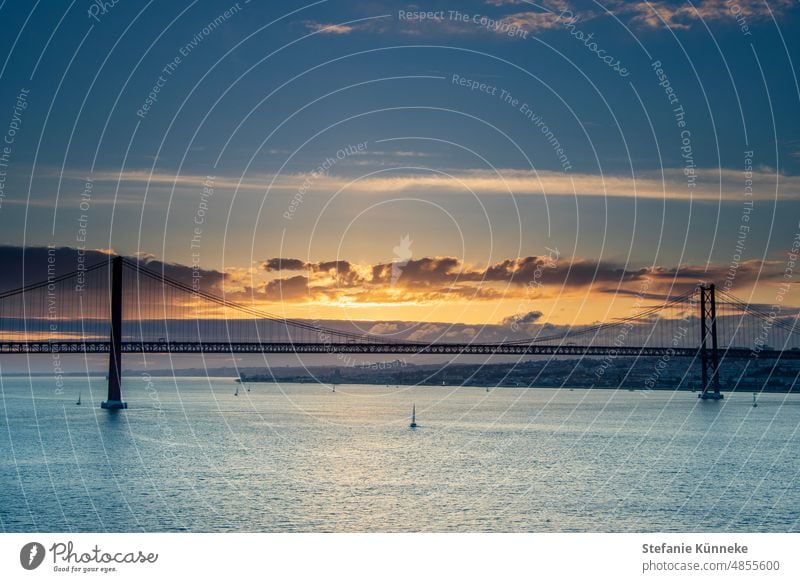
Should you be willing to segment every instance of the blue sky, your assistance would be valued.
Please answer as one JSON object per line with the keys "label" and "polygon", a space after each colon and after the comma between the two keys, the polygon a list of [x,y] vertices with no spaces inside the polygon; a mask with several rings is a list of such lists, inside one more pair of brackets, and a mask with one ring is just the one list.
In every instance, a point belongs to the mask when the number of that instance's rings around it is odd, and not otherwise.
{"label": "blue sky", "polygon": [[[263,292],[264,286],[302,275],[306,289],[257,299],[325,307],[334,318],[338,303],[359,308],[364,317],[404,317],[385,296],[371,301],[348,292],[314,295],[310,287],[346,288],[339,273],[268,272],[262,265],[272,257],[296,258],[308,264],[344,259],[362,274],[396,259],[393,248],[409,234],[413,259],[456,257],[458,273],[486,269],[507,260],[543,256],[556,247],[564,265],[587,262],[622,273],[644,269],[676,270],[661,292],[696,275],[681,276],[679,267],[699,267],[718,280],[735,260],[748,265],[733,289],[768,300],[798,228],[800,201],[800,92],[794,65],[799,59],[800,8],[792,1],[527,2],[508,0],[414,4],[399,2],[165,2],[100,4],[78,1],[1,3],[0,132],[18,116],[0,207],[2,245],[79,245],[185,264],[195,261],[229,275],[228,284]],[[537,296],[545,307],[564,295],[593,298],[597,284],[565,285],[567,274]],[[737,251],[748,177],[753,179],[752,207],[743,254]],[[408,318],[455,317],[465,306],[450,310],[408,310]],[[490,314],[493,321],[506,317],[520,306],[517,293]],[[81,214],[88,218],[86,243],[77,240]],[[401,301],[410,305],[423,283],[416,281]],[[80,208],[88,178],[92,200]],[[17,107],[21,90],[27,90],[24,110]],[[324,175],[309,176],[328,159]],[[468,319],[487,307],[478,301]],[[424,21],[407,15],[425,11]]]}

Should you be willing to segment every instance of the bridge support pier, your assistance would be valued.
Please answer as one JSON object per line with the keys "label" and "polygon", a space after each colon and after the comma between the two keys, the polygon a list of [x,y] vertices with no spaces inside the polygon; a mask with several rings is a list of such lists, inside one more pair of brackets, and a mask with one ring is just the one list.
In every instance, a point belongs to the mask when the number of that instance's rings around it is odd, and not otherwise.
{"label": "bridge support pier", "polygon": [[[699,286],[700,295],[701,355],[702,390],[698,397],[705,400],[722,400],[723,396],[720,391],[719,373],[719,357],[716,318],[715,285],[711,284],[707,286]],[[707,346],[710,337],[711,347]]]}
{"label": "bridge support pier", "polygon": [[111,319],[108,382],[108,395],[107,400],[101,403],[101,408],[110,410],[127,409],[127,403],[122,400],[121,389],[122,363],[122,286],[123,258],[118,256],[112,259],[111,280]]}

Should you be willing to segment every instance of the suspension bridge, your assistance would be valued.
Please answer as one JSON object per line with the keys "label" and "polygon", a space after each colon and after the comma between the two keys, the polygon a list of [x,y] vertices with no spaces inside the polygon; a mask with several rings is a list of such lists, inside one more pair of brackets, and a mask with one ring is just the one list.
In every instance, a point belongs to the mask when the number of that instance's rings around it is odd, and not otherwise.
{"label": "suspension bridge", "polygon": [[693,358],[700,364],[700,398],[721,400],[720,372],[725,360],[743,358],[800,359],[800,333],[796,318],[754,306],[710,284],[700,283],[694,289],[639,310],[631,316],[597,324],[555,328],[543,325],[533,337],[490,342],[413,341],[392,336],[360,333],[318,325],[309,321],[277,317],[229,297],[216,295],[189,281],[160,272],[135,259],[109,255],[109,259],[57,276],[48,269],[48,279],[0,293],[0,354],[108,354],[108,395],[101,407],[109,409],[128,408],[122,396],[122,354],[433,354],[460,355],[579,356]]}

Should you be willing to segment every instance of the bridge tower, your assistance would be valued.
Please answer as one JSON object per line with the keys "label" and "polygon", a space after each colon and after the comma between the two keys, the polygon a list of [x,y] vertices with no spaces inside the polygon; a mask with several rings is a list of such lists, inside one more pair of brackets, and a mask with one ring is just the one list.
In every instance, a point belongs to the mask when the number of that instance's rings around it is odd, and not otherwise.
{"label": "bridge tower", "polygon": [[715,284],[699,285],[700,301],[700,330],[701,336],[700,352],[702,379],[702,390],[698,397],[704,399],[721,400],[723,396],[720,391],[719,373],[719,357],[716,318]]}
{"label": "bridge tower", "polygon": [[122,313],[123,291],[122,285],[123,281],[123,257],[115,256],[111,261],[111,284],[110,291],[111,297],[109,365],[108,372],[108,393],[107,400],[101,403],[101,408],[115,410],[127,408],[127,403],[122,400],[121,391],[122,363]]}

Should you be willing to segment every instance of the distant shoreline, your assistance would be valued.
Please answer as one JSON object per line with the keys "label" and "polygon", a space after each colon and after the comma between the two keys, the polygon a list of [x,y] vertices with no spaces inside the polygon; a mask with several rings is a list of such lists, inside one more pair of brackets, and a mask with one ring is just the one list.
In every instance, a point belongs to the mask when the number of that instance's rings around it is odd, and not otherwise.
{"label": "distant shoreline", "polygon": [[[443,385],[434,383],[410,383],[354,382],[342,382],[335,385],[340,386],[357,385],[380,386],[433,387],[450,388],[454,387],[484,389],[546,389],[603,390],[635,391],[648,392],[654,391],[665,392],[683,392],[689,394],[698,393],[698,388],[660,386],[653,388],[648,388],[644,386],[615,386],[611,385],[593,386],[575,384],[563,385],[542,384],[522,385],[498,385],[490,386],[479,384],[447,384]],[[773,393],[800,394],[800,389],[758,388],[740,386],[728,389],[724,387],[720,388],[722,393]],[[241,380],[250,384],[298,384],[319,385],[330,386],[332,382],[315,381],[277,380],[249,380]]]}
{"label": "distant shoreline", "polygon": [[[518,385],[502,384],[496,385],[474,384],[448,384],[442,385],[434,382],[420,383],[349,381],[347,382],[335,382],[337,386],[360,385],[368,386],[421,387],[462,388],[491,389],[547,389],[570,390],[611,390],[641,392],[681,392],[692,394],[699,392],[697,387],[658,386],[653,388],[631,385],[618,386],[610,385],[593,385],[571,384],[567,385],[545,384]],[[761,387],[741,386],[730,388],[722,387],[721,392],[725,394],[732,393],[743,393],[800,394],[800,388]],[[229,375],[205,375],[200,373],[175,375],[163,370],[147,372],[152,378],[178,379],[199,378],[208,378],[214,380],[229,380],[233,382],[238,379]],[[288,384],[329,386],[334,383],[321,380],[271,379],[258,379],[246,378],[239,381],[251,384]],[[43,373],[26,374],[11,373],[2,375],[6,378],[44,378],[52,375]],[[62,375],[66,378],[80,378],[87,377],[103,381],[107,378],[101,374],[84,374],[72,373]],[[123,374],[123,379],[140,376],[141,372]]]}

